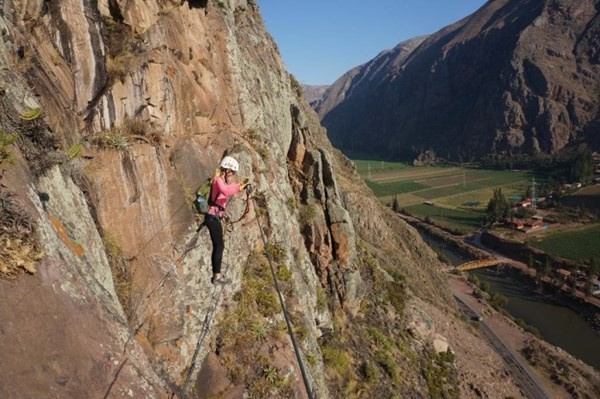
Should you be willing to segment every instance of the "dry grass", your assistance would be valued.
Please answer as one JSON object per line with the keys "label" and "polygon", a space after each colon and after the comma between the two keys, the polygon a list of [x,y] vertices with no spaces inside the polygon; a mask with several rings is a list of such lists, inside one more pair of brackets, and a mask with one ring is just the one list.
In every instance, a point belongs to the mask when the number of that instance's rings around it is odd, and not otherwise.
{"label": "dry grass", "polygon": [[128,139],[126,135],[122,129],[118,127],[114,127],[112,128],[101,132],[94,138],[93,142],[101,148],[104,149],[113,149],[118,151],[122,151],[126,149],[130,144]]}
{"label": "dry grass", "polygon": [[24,273],[35,273],[37,262],[43,258],[43,253],[38,249],[37,242],[35,238],[34,225],[30,217],[20,205],[13,194],[5,191],[0,193],[0,278],[11,279],[15,278]]}
{"label": "dry grass", "polygon": [[130,70],[132,64],[135,59],[134,55],[125,53],[126,54],[121,54],[114,58],[108,58],[106,67],[108,76],[110,82],[113,83],[117,81],[124,82]]}
{"label": "dry grass", "polygon": [[529,340],[522,352],[527,361],[535,368],[557,385],[562,387],[572,398],[589,398],[600,397],[600,379],[592,368],[574,360],[569,359],[557,352],[557,350],[544,342],[536,340]]}
{"label": "dry grass", "polygon": [[278,300],[274,290],[270,272],[265,255],[253,252],[248,258],[244,271],[241,290],[234,296],[238,304],[227,313],[218,327],[219,333],[219,353],[223,364],[227,368],[230,380],[235,384],[245,383],[252,398],[291,397],[294,390],[295,380],[290,376],[284,376],[281,371],[274,366],[274,356],[268,348],[283,347],[288,341],[286,326],[278,316],[281,312]]}
{"label": "dry grass", "polygon": [[130,27],[123,23],[115,21],[106,16],[103,20],[106,28],[104,36],[104,40],[108,48],[107,67],[108,80],[113,85],[117,80],[123,81],[132,69],[133,64],[135,63],[138,55],[143,52],[142,47],[142,39],[139,35],[135,35],[132,31]]}
{"label": "dry grass", "polygon": [[106,130],[99,132],[92,138],[91,142],[99,147],[103,149],[111,149],[119,151],[123,151],[129,147],[133,142],[138,141],[144,142],[151,145],[158,146],[163,142],[163,137],[160,133],[153,130],[150,122],[140,118],[134,118],[126,117],[120,125],[116,125]]}
{"label": "dry grass", "polygon": [[[10,101],[9,97],[0,95],[0,131],[7,133],[2,133],[4,145],[0,142],[0,147],[6,148],[11,143],[17,144],[21,152],[27,161],[34,175],[38,177],[45,173],[48,169],[57,164],[61,161],[60,156],[56,151],[59,147],[59,142],[49,129],[43,119],[43,112],[40,108],[36,108],[26,111],[18,112]],[[12,158],[12,154],[8,154],[8,158]],[[15,142],[14,137],[18,138]]]}
{"label": "dry grass", "polygon": [[132,292],[133,286],[131,270],[129,264],[124,257],[121,249],[118,245],[116,240],[110,233],[105,232],[102,238],[104,243],[110,264],[115,291],[126,316],[130,322],[133,318],[133,313]]}

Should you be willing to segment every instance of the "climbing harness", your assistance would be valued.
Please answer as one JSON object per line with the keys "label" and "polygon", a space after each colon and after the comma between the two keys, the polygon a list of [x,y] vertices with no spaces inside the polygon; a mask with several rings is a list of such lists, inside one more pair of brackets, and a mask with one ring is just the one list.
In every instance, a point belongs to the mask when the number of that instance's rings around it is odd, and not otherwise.
{"label": "climbing harness", "polygon": [[[249,183],[246,187],[245,208],[243,212],[240,217],[232,221],[230,215],[226,213],[222,219],[221,219],[223,226],[224,233],[233,231],[233,225],[237,223],[242,221],[248,213],[250,208],[250,197],[252,189]],[[196,233],[192,238],[189,243],[185,246],[183,251],[176,261],[177,264],[180,264],[185,257],[196,245],[199,237],[199,233],[205,225],[201,223],[196,230],[197,235]]]}

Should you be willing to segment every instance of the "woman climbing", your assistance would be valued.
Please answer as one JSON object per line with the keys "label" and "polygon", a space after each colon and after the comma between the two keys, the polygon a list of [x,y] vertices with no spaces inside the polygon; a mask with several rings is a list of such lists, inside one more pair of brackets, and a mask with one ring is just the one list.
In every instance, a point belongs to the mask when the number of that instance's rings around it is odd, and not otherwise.
{"label": "woman climbing", "polygon": [[236,159],[230,156],[226,156],[220,161],[220,166],[216,171],[211,184],[210,201],[210,207],[205,217],[204,223],[208,229],[213,246],[211,258],[212,268],[213,275],[211,279],[211,284],[224,284],[228,282],[221,274],[221,267],[224,249],[223,228],[221,221],[225,213],[225,209],[229,198],[244,190],[248,183],[248,179],[244,179],[242,183],[235,183],[231,181],[239,170],[239,165]]}

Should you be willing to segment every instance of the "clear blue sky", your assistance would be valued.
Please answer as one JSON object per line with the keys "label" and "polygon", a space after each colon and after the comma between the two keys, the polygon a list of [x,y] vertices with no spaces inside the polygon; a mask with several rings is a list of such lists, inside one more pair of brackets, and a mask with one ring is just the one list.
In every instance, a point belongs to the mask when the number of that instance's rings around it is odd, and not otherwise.
{"label": "clear blue sky", "polygon": [[257,0],[268,31],[277,43],[287,68],[301,84],[330,84],[347,71],[374,58],[381,51],[392,48],[402,41],[425,34],[430,34],[471,14],[484,4],[486,0],[375,0],[371,1],[345,0]]}

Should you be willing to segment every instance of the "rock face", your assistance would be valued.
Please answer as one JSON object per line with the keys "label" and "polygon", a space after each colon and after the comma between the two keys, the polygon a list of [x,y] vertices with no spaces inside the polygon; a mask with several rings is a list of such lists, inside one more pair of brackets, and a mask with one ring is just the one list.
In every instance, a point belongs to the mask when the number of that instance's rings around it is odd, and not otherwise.
{"label": "rock face", "polygon": [[382,73],[371,73],[369,86],[353,95],[354,87],[349,85],[343,100],[318,112],[333,144],[346,150],[357,150],[409,159],[430,148],[443,157],[454,159],[482,156],[489,153],[555,153],[572,144],[583,142],[598,146],[600,67],[598,39],[600,35],[599,3],[593,0],[575,1],[531,0],[523,1],[495,0],[488,2],[472,15],[432,35],[404,61]]}
{"label": "rock face", "polygon": [[[264,26],[254,0],[185,1],[65,0],[51,2],[6,0],[0,7],[0,134],[19,132],[17,144],[0,143],[0,241],[6,242],[6,232],[38,237],[35,250],[44,254],[35,274],[0,275],[0,337],[0,398],[99,397],[167,398],[176,397],[306,397],[299,357],[303,362],[309,387],[320,398],[338,397],[353,378],[356,391],[371,397],[428,397],[421,370],[431,354],[435,330],[414,341],[405,334],[404,303],[409,295],[417,296],[451,319],[454,309],[434,252],[421,241],[417,232],[395,217],[370,194],[346,158],[332,148],[316,116],[297,90]],[[240,176],[252,179],[253,197],[237,196],[228,207],[228,213],[235,222],[227,228],[223,271],[232,281],[222,290],[210,284],[211,243],[205,228],[198,231],[191,205],[195,188],[209,177],[225,152],[240,160]],[[298,339],[298,353],[290,341],[266,257],[273,261],[293,335]],[[21,239],[10,239],[22,257],[33,251]],[[377,385],[362,377],[363,367],[371,367]],[[335,358],[348,361],[341,371],[336,369]],[[381,358],[382,343],[394,354]],[[15,223],[26,213],[33,223]]]}

